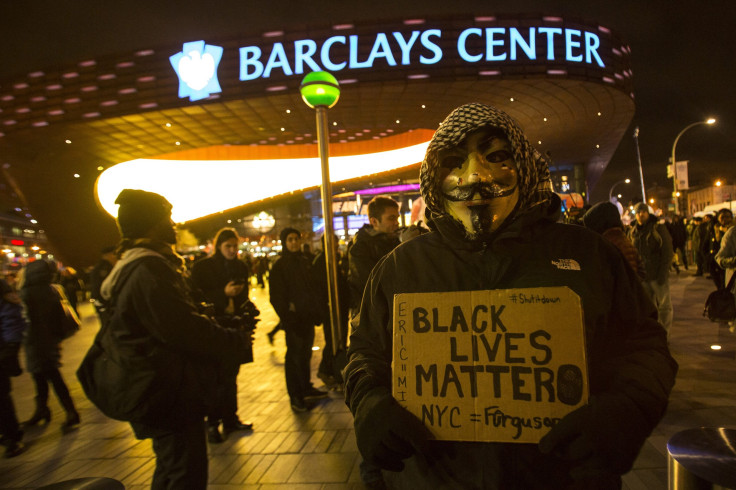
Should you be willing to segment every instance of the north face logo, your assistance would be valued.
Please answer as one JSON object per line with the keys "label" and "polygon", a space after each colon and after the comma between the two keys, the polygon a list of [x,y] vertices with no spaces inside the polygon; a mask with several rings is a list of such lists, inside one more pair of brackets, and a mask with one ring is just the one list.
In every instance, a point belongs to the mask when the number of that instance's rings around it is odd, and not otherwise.
{"label": "north face logo", "polygon": [[581,270],[579,263],[573,259],[560,259],[556,260],[552,260],[551,263],[556,267],[561,270]]}

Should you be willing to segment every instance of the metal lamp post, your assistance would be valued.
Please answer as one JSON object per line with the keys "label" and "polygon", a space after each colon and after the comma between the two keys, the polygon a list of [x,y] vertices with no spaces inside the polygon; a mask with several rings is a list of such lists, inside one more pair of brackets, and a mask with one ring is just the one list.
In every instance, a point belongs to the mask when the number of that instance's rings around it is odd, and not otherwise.
{"label": "metal lamp post", "polygon": [[336,104],[340,95],[339,85],[335,77],[327,72],[321,71],[309,73],[304,78],[299,89],[305,104],[316,111],[316,121],[319,153],[321,164],[321,173],[322,177],[321,194],[324,223],[324,249],[327,276],[332,338],[332,346],[333,354],[337,354],[337,347],[341,343],[339,323],[340,316],[337,286],[337,275],[332,205],[332,196],[328,157],[328,129],[327,110]]}
{"label": "metal lamp post", "polygon": [[630,184],[631,180],[627,178],[619,181],[613,184],[609,190],[609,201],[611,201],[614,188],[618,185],[622,183]]}
{"label": "metal lamp post", "polygon": [[673,196],[675,207],[675,214],[679,214],[678,184],[677,170],[675,154],[676,146],[680,138],[685,132],[691,128],[702,124],[711,125],[715,123],[716,119],[710,117],[709,119],[692,123],[679,132],[674,141],[672,148],[671,162],[672,166],[673,184]]}
{"label": "metal lamp post", "polygon": [[637,126],[634,131],[633,136],[635,142],[636,150],[639,172],[641,186],[642,196],[642,202],[646,202],[646,195],[644,181],[642,166],[641,156],[639,146],[639,138],[638,140],[639,132],[639,127]]}

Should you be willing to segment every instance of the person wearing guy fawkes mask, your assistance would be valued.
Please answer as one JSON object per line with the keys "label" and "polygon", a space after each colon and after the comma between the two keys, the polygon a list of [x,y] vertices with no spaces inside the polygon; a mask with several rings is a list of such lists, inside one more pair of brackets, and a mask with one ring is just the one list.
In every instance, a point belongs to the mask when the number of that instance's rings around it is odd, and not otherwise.
{"label": "person wearing guy fawkes mask", "polygon": [[[461,106],[448,116],[433,137],[420,171],[421,191],[427,206],[427,215],[431,231],[402,244],[384,258],[373,271],[367,285],[348,352],[349,363],[344,371],[346,402],[355,416],[356,443],[364,459],[382,468],[388,488],[538,489],[621,488],[621,475],[628,471],[650,432],[663,415],[678,367],[668,351],[665,330],[656,322],[656,311],[620,253],[597,235],[581,227],[558,223],[560,199],[549,190],[549,170],[543,158],[535,151],[515,121],[498,109],[477,103]],[[564,417],[538,444],[525,444],[434,441],[420,420],[400,406],[391,396],[391,374],[393,299],[395,294],[522,288],[565,285],[581,297],[584,313],[590,392],[589,403]]]}

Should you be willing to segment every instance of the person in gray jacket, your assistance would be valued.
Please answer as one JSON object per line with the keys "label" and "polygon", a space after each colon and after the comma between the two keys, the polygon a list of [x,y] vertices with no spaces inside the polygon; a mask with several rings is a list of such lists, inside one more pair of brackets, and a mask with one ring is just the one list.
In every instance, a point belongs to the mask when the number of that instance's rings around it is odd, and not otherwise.
{"label": "person in gray jacket", "polygon": [[643,287],[658,310],[658,320],[669,334],[673,319],[673,310],[670,293],[669,282],[669,272],[674,256],[674,251],[671,237],[665,225],[658,223],[658,218],[650,213],[646,203],[638,203],[634,208],[636,219],[629,232],[629,236],[642,259],[645,268],[646,274],[643,280]]}
{"label": "person in gray jacket", "polygon": [[[656,321],[656,310],[644,293],[637,277],[614,246],[584,227],[559,223],[561,201],[551,190],[547,164],[524,135],[517,123],[501,110],[475,103],[458,107],[441,124],[430,143],[419,174],[431,230],[400,245],[378,263],[368,280],[349,349],[349,362],[344,371],[346,402],[354,415],[356,443],[364,459],[382,468],[388,488],[540,490],[621,488],[621,476],[630,469],[643,443],[664,414],[678,367],[668,350],[665,330]],[[401,406],[391,395],[392,377],[394,296],[403,293],[436,293],[562,286],[572,290],[582,302],[590,395],[587,403],[564,416],[536,443],[435,441],[421,420]],[[458,330],[454,335],[466,342],[475,333]],[[498,399],[477,399],[478,404],[498,403]]]}

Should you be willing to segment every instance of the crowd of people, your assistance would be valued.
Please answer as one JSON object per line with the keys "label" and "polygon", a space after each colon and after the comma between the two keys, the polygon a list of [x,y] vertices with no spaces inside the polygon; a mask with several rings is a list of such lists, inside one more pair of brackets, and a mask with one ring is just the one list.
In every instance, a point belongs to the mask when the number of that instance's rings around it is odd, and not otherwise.
{"label": "crowd of people", "polygon": [[[635,220],[626,227],[616,206],[607,202],[590,207],[579,226],[561,223],[559,197],[552,192],[548,166],[512,118],[495,107],[469,103],[454,110],[440,126],[429,145],[419,176],[429,229],[419,225],[399,232],[400,205],[390,197],[375,196],[368,205],[368,223],[358,231],[340,256],[336,285],[340,302],[339,325],[331,325],[323,244],[315,254],[303,240],[303,231],[289,226],[280,230],[282,254],[273,262],[266,258],[242,260],[237,250],[241,240],[234,228],[223,228],[212,238],[212,253],[188,266],[175,251],[176,235],[170,204],[162,195],[126,188],[117,198],[120,244],[107,249],[88,276],[89,293],[102,324],[93,348],[133,359],[144,379],[115,387],[135,398],[148,386],[158,386],[159,393],[126,416],[137,438],[152,438],[156,461],[152,488],[205,488],[207,483],[207,443],[218,444],[234,431],[253,431],[253,423],[238,418],[237,377],[241,365],[253,361],[252,344],[259,313],[247,294],[252,275],[259,286],[266,288],[278,321],[267,335],[270,343],[279,329],[285,332],[284,380],[291,411],[307,413],[328,393],[314,385],[311,369],[315,327],[323,324],[326,345],[316,375],[328,388],[342,391],[354,417],[356,439],[362,458],[361,477],[367,488],[597,488],[621,488],[621,475],[628,471],[647,437],[663,415],[678,367],[667,347],[673,315],[668,283],[671,268],[697,266],[696,275],[709,275],[721,288],[726,284],[723,270],[736,268],[736,233],[730,232],[732,213],[723,211],[716,217],[663,223],[645,203],[635,205]],[[590,393],[589,402],[562,418],[537,444],[437,441],[421,421],[391,397],[394,295],[404,293],[435,293],[537,287],[566,286],[582,299]],[[52,386],[67,415],[62,425],[66,431],[81,422],[58,370],[61,339],[53,334],[54,309],[48,289],[51,281],[73,283],[46,261],[35,261],[27,266],[19,298],[12,285],[4,284],[0,318],[5,323],[5,307],[15,312],[17,326],[3,328],[3,348],[23,341],[37,391],[36,410],[26,424],[49,423],[48,384]],[[0,376],[3,442],[8,457],[22,452],[22,429],[11,406],[9,374]],[[89,387],[82,383],[89,398],[96,402]],[[25,304],[27,321],[18,313]]]}

